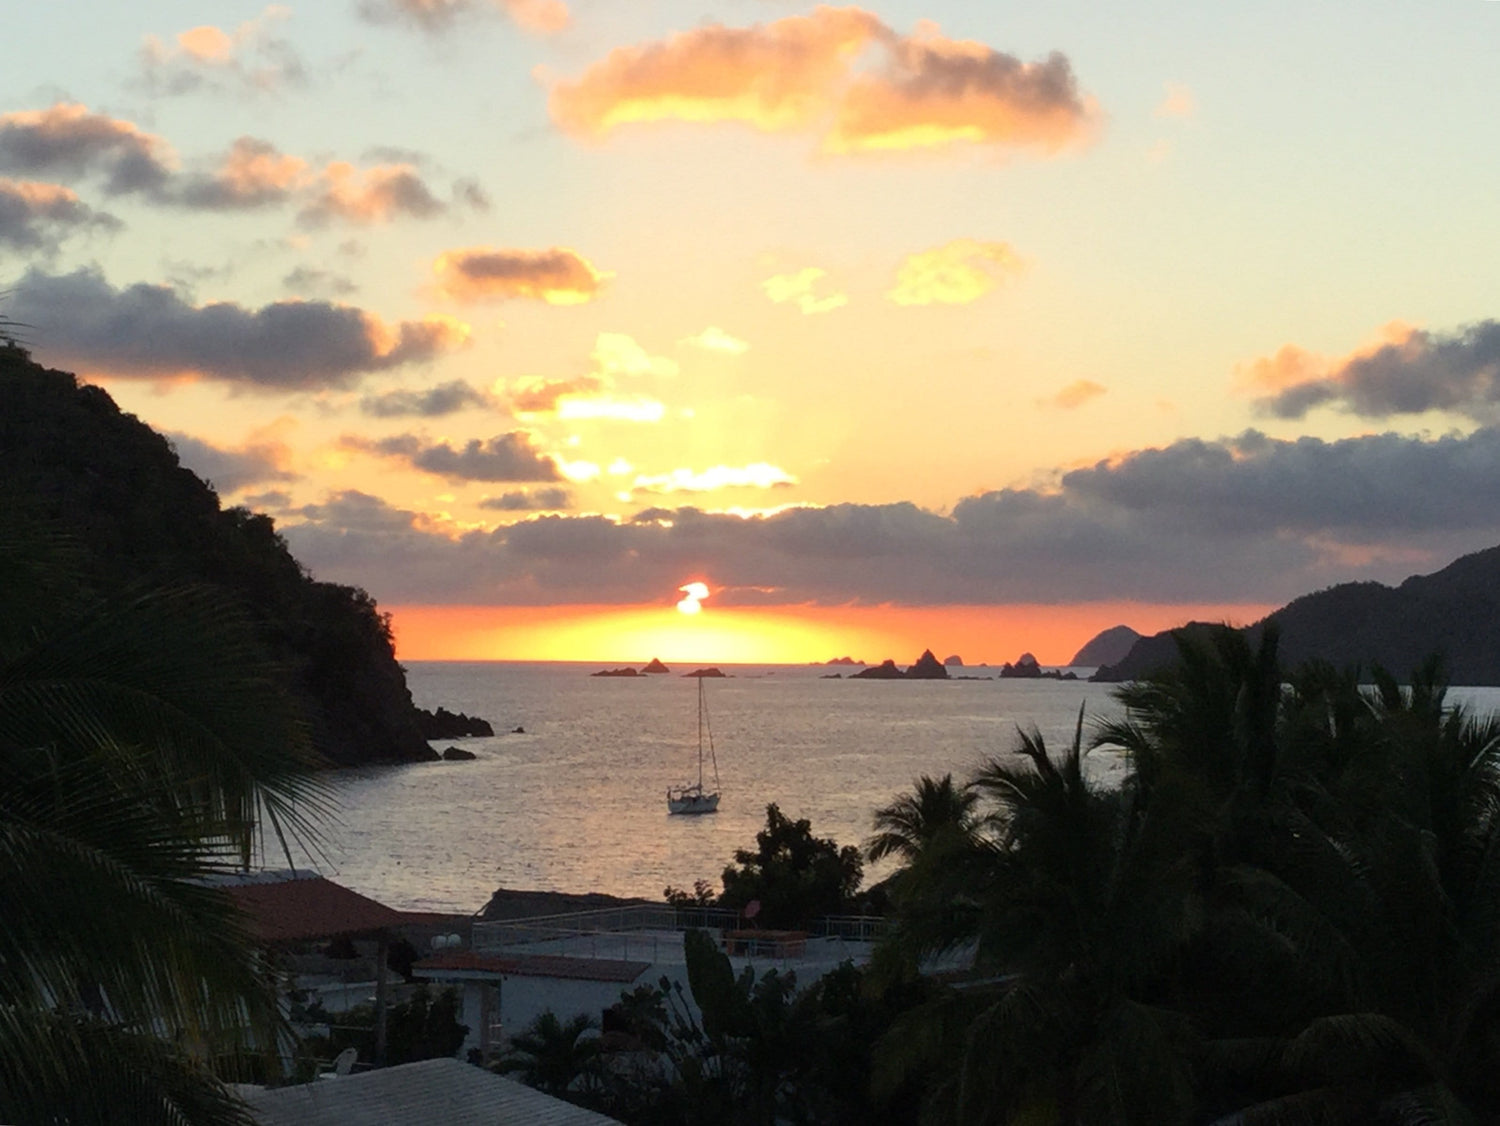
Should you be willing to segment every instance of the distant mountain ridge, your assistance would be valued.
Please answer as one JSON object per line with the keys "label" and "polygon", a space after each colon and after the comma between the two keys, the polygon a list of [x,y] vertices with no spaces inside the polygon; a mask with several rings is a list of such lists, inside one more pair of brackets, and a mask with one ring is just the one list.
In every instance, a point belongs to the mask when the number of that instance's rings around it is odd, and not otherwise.
{"label": "distant mountain ridge", "polygon": [[270,518],[241,508],[222,509],[214,490],[181,464],[167,439],[120,409],[103,389],[79,382],[72,374],[41,368],[23,350],[0,341],[0,491],[75,542],[85,560],[88,587],[100,593],[141,585],[207,584],[223,590],[251,614],[264,645],[286,670],[286,689],[302,702],[316,746],[333,765],[429,760],[437,757],[421,734],[404,673],[395,658],[388,620],[365,590],[314,580],[290,554]]}
{"label": "distant mountain ridge", "polygon": [[1102,631],[1089,640],[1074,656],[1068,664],[1073,667],[1096,667],[1114,664],[1124,659],[1132,647],[1142,636],[1134,628],[1121,624]]}
{"label": "distant mountain ridge", "polygon": [[[1403,679],[1428,656],[1436,652],[1443,657],[1452,683],[1462,685],[1500,685],[1500,550],[1499,546],[1464,555],[1438,572],[1410,577],[1394,588],[1375,582],[1346,583],[1300,597],[1245,630],[1254,641],[1269,621],[1280,628],[1280,655],[1288,668],[1315,657],[1341,668],[1358,666],[1366,676],[1375,664]],[[1136,679],[1175,660],[1177,649],[1170,630],[1139,639],[1122,661],[1100,668],[1094,679],[1115,682]],[[1202,631],[1209,625],[1195,622],[1181,628]]]}

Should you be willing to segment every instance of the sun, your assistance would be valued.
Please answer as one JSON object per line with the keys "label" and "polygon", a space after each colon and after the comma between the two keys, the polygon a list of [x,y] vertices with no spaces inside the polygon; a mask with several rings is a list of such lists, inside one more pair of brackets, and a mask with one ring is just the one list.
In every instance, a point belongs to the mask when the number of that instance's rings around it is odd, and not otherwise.
{"label": "sun", "polygon": [[702,609],[702,601],[710,596],[710,591],[707,585],[701,582],[691,582],[677,588],[685,595],[676,605],[676,609],[683,614],[692,615],[700,613]]}

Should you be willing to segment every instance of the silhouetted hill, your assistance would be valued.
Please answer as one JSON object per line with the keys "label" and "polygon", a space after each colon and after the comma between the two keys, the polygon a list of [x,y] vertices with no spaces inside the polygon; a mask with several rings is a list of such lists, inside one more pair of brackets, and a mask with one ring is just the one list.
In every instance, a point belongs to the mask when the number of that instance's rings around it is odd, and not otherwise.
{"label": "silhouetted hill", "polygon": [[[1464,556],[1434,574],[1410,577],[1394,588],[1373,582],[1346,583],[1298,598],[1247,629],[1253,639],[1269,620],[1279,624],[1281,660],[1289,667],[1315,657],[1342,667],[1358,666],[1366,673],[1376,664],[1403,678],[1433,652],[1443,655],[1452,683],[1464,685],[1500,685],[1500,546]],[[1137,678],[1176,659],[1176,648],[1170,631],[1139,639],[1122,662],[1099,670],[1095,680],[1119,681]],[[1206,629],[1202,623],[1190,623],[1187,629]]]}
{"label": "silhouetted hill", "polygon": [[1095,667],[1114,664],[1124,659],[1141,635],[1131,627],[1122,624],[1102,631],[1089,640],[1073,657],[1068,665],[1080,667]]}
{"label": "silhouetted hill", "polygon": [[403,670],[395,659],[388,621],[365,590],[314,581],[291,555],[270,518],[239,508],[222,509],[214,490],[180,464],[168,441],[132,415],[122,413],[107,393],[64,372],[40,368],[21,350],[0,343],[0,485],[37,517],[65,532],[82,549],[90,582],[101,592],[133,584],[207,583],[225,589],[256,618],[263,641],[288,669],[288,688],[304,701],[317,746],[334,764],[411,761],[436,757],[421,735]]}

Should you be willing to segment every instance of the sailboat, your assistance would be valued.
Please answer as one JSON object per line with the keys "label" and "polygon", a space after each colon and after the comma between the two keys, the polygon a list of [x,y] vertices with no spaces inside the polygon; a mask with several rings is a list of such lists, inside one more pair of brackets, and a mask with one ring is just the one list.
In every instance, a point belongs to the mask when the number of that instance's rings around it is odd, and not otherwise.
{"label": "sailboat", "polygon": [[[669,814],[701,814],[712,813],[717,810],[720,798],[716,759],[714,752],[711,729],[708,724],[704,695],[704,678],[698,677],[697,721],[698,727],[698,779],[696,783],[667,789],[666,797]],[[712,792],[705,791],[703,777],[704,741],[705,730],[708,730],[708,748],[714,776],[714,788]]]}

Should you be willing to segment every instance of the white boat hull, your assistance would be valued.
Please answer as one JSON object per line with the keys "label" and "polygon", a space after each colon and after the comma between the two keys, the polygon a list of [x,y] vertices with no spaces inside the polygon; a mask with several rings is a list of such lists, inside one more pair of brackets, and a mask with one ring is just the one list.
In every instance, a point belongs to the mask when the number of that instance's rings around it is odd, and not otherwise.
{"label": "white boat hull", "polygon": [[681,790],[667,790],[667,802],[669,814],[704,814],[716,812],[721,795],[716,792],[706,793],[695,787],[691,787]]}

